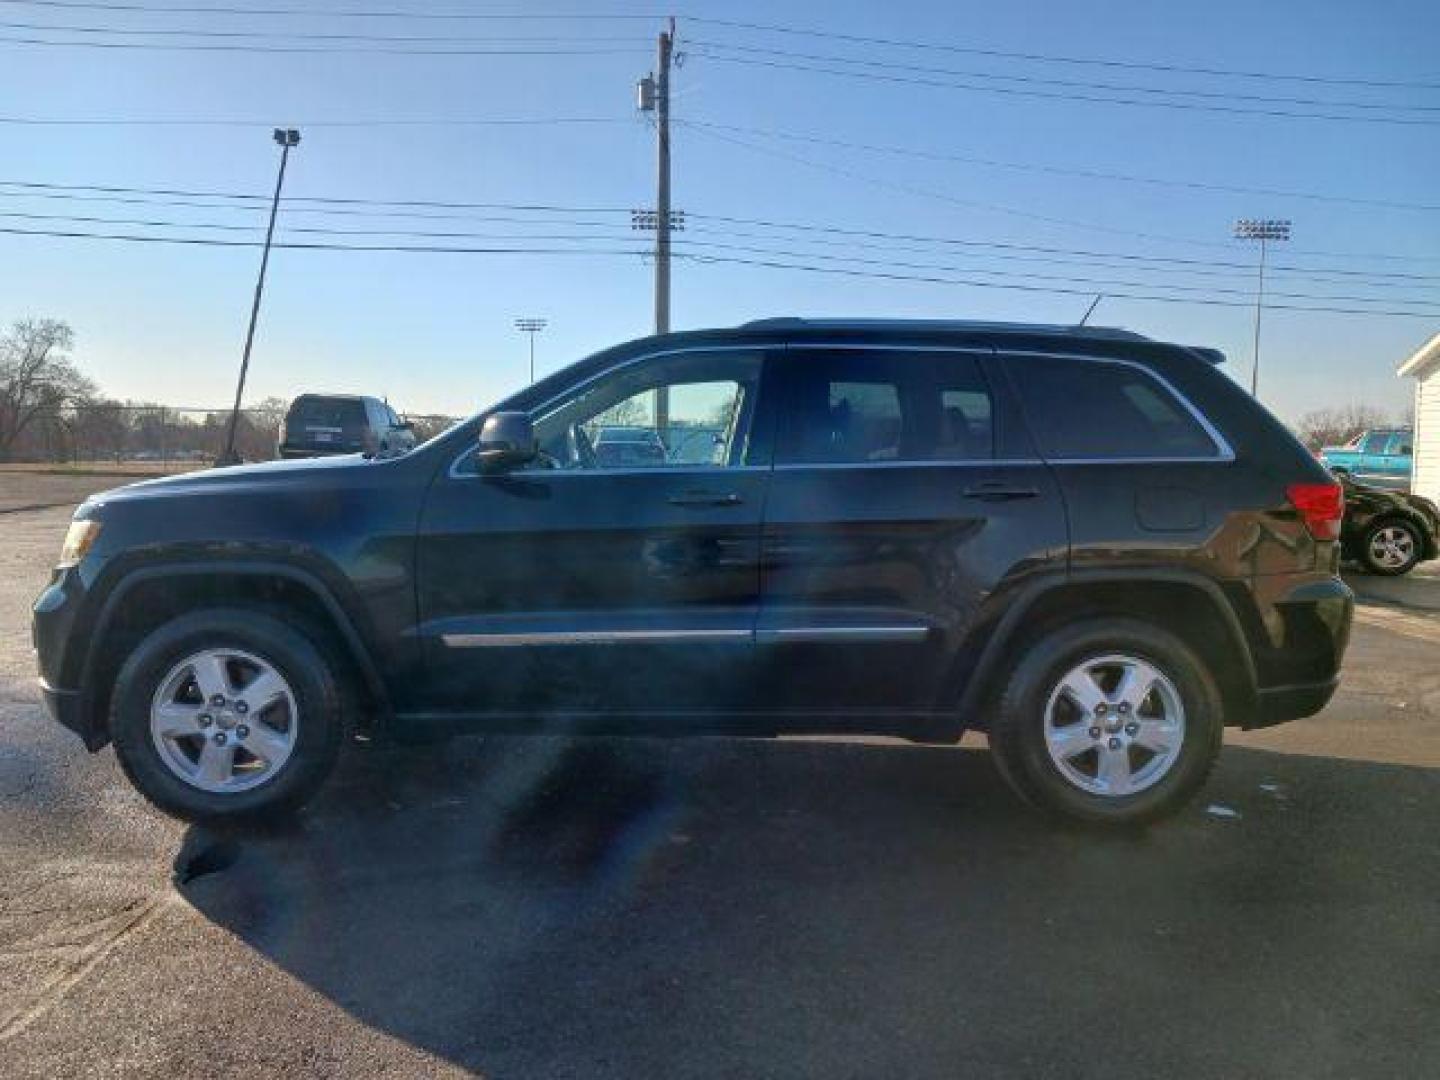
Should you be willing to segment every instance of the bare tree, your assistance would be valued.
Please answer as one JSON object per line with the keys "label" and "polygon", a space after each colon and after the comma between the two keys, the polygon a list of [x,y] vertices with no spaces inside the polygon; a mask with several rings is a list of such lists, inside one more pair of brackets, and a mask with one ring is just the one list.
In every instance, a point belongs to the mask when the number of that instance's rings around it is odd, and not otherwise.
{"label": "bare tree", "polygon": [[1301,417],[1296,426],[1296,434],[1311,449],[1341,445],[1370,428],[1387,426],[1388,416],[1381,410],[1364,404],[1353,404],[1339,409],[1325,409],[1308,412]]}
{"label": "bare tree", "polygon": [[96,386],[74,367],[67,354],[73,343],[73,333],[67,323],[51,319],[23,319],[15,322],[9,332],[0,337],[0,461],[8,458],[17,440],[38,417],[58,415],[63,409],[95,396]]}
{"label": "bare tree", "polygon": [[591,422],[594,426],[636,427],[645,425],[648,420],[649,412],[643,395],[638,394],[617,403],[595,416]]}

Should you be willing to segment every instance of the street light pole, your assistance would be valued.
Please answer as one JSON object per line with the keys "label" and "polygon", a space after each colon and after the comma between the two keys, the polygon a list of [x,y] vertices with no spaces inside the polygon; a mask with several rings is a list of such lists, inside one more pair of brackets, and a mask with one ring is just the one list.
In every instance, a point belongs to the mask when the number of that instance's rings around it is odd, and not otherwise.
{"label": "street light pole", "polygon": [[235,450],[235,439],[238,420],[263,291],[283,183],[290,150],[300,143],[300,133],[295,129],[277,129],[273,133],[273,139],[283,149],[276,184],[249,321],[232,413],[228,425],[225,449],[217,461],[218,465],[231,465],[240,463]]}
{"label": "street light pole", "polygon": [[535,335],[547,328],[548,322],[545,318],[523,317],[514,319],[514,328],[529,335],[529,380],[532,385],[535,380],[534,355],[535,341]]}
{"label": "street light pole", "polygon": [[1234,236],[1238,239],[1259,241],[1258,278],[1254,321],[1252,379],[1251,391],[1253,397],[1258,397],[1258,376],[1260,365],[1260,342],[1267,249],[1268,241],[1289,241],[1292,223],[1288,220],[1267,219],[1263,220],[1241,219],[1235,223]]}

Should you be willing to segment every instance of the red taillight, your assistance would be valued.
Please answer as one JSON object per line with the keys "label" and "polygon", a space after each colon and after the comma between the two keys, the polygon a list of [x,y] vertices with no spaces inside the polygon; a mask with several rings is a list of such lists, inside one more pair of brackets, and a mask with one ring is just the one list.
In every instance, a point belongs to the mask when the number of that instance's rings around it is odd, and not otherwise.
{"label": "red taillight", "polygon": [[1289,485],[1286,490],[1289,502],[1299,513],[1312,537],[1318,540],[1333,541],[1339,537],[1344,513],[1344,498],[1341,486],[1336,483],[1302,483]]}

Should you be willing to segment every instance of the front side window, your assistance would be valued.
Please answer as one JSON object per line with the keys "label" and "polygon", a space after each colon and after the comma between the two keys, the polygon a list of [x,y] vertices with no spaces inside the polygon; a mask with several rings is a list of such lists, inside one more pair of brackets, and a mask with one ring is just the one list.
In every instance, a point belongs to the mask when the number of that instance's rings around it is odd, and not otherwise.
{"label": "front side window", "polygon": [[534,423],[543,455],[535,467],[581,470],[652,468],[709,468],[741,464],[746,450],[745,437],[759,382],[762,358],[757,354],[694,353],[638,362],[601,378],[537,417]]}
{"label": "front side window", "polygon": [[1036,440],[1045,457],[1053,459],[1178,459],[1219,457],[1219,447],[1188,408],[1164,385],[1143,369],[1124,363],[1067,358],[1027,357],[1011,361],[1011,369]]}
{"label": "front side window", "polygon": [[993,457],[992,397],[975,359],[967,354],[893,351],[805,354],[791,358],[777,462],[789,464],[853,464],[981,460]]}
{"label": "front side window", "polygon": [[1391,436],[1389,432],[1371,432],[1364,435],[1361,439],[1358,448],[1361,453],[1372,454],[1383,454]]}

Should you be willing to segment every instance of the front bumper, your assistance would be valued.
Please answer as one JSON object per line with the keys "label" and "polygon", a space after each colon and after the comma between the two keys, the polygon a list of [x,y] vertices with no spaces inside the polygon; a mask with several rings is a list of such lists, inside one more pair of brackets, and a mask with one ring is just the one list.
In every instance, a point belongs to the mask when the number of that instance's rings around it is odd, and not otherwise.
{"label": "front bumper", "polygon": [[1338,675],[1324,682],[1291,685],[1261,689],[1258,693],[1255,711],[1243,726],[1247,730],[1269,727],[1314,715],[1322,710],[1330,701],[1339,685],[1340,680]]}
{"label": "front bumper", "polygon": [[109,741],[108,732],[96,720],[82,691],[62,689],[50,686],[43,678],[39,682],[44,704],[51,718],[78,736],[89,750],[93,752],[103,748]]}
{"label": "front bumper", "polygon": [[76,566],[55,571],[49,584],[36,600],[32,610],[32,638],[38,661],[42,698],[51,718],[79,736],[90,751],[98,750],[110,741],[104,717],[97,716],[93,698],[81,689],[71,689],[85,685],[83,645],[86,639],[86,621],[82,615],[87,591],[83,577]]}

